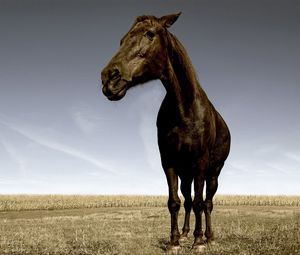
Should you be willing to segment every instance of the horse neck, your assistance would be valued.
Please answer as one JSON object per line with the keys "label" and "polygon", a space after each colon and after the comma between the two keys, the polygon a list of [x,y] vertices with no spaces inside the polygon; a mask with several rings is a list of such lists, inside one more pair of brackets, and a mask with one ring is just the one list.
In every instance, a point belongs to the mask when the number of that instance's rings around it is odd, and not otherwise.
{"label": "horse neck", "polygon": [[169,44],[168,52],[169,57],[167,66],[161,80],[167,92],[166,97],[170,99],[174,102],[175,106],[178,107],[180,115],[183,117],[185,117],[190,114],[196,104],[197,100],[204,100],[207,98],[205,93],[200,86],[195,73],[194,69],[188,56],[184,48],[174,35],[169,33]]}

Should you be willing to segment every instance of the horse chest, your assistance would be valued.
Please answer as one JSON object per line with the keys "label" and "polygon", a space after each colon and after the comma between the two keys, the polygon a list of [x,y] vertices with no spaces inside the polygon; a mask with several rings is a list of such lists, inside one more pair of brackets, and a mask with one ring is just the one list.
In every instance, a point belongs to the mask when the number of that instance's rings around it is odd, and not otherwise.
{"label": "horse chest", "polygon": [[168,164],[185,164],[196,161],[198,159],[208,150],[211,144],[211,126],[206,116],[207,116],[206,105],[202,105],[194,104],[192,108],[189,109],[189,113],[185,114],[181,113],[177,105],[172,98],[166,96],[162,103],[157,117],[158,139],[158,143],[162,160],[170,163]]}
{"label": "horse chest", "polygon": [[201,147],[201,137],[192,129],[187,129],[176,126],[167,130],[158,128],[158,142],[162,153],[167,153],[172,156],[176,157],[189,154],[191,155],[198,154]]}

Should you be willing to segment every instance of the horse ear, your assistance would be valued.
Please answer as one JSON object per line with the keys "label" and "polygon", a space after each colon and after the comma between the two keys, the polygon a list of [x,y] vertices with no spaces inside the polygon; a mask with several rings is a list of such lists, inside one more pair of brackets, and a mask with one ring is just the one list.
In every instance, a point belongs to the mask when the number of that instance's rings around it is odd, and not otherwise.
{"label": "horse ear", "polygon": [[163,16],[159,18],[159,23],[164,27],[168,28],[177,20],[181,13],[182,12],[179,12],[177,13]]}

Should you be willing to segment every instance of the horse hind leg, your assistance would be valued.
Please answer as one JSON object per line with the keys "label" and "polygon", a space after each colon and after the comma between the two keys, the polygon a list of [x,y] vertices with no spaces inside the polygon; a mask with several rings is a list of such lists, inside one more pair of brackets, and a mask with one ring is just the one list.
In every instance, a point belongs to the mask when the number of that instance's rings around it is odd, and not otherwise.
{"label": "horse hind leg", "polygon": [[218,177],[222,168],[224,164],[224,162],[217,167],[210,169],[208,176],[206,179],[206,198],[204,204],[204,209],[206,224],[205,236],[207,240],[207,243],[211,243],[214,239],[214,235],[212,229],[211,217],[211,213],[213,209],[213,198],[217,190],[218,186]]}
{"label": "horse hind leg", "polygon": [[192,206],[191,188],[192,182],[192,178],[190,179],[182,179],[180,188],[185,200],[184,202],[185,214],[184,224],[182,229],[182,233],[180,239],[182,241],[186,240],[187,237],[190,230],[190,214]]}

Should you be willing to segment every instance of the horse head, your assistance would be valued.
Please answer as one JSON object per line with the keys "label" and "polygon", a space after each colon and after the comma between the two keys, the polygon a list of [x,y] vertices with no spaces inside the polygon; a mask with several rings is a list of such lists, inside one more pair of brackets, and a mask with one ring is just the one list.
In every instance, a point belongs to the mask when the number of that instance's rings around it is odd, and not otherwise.
{"label": "horse head", "polygon": [[181,13],[177,13],[157,18],[153,16],[138,16],[131,28],[123,37],[120,42],[120,48],[101,73],[102,87],[103,94],[110,100],[119,100],[123,98],[130,87],[155,79],[159,79],[162,75],[164,69],[167,65],[168,58],[167,43],[167,28],[171,26],[177,19]]}

